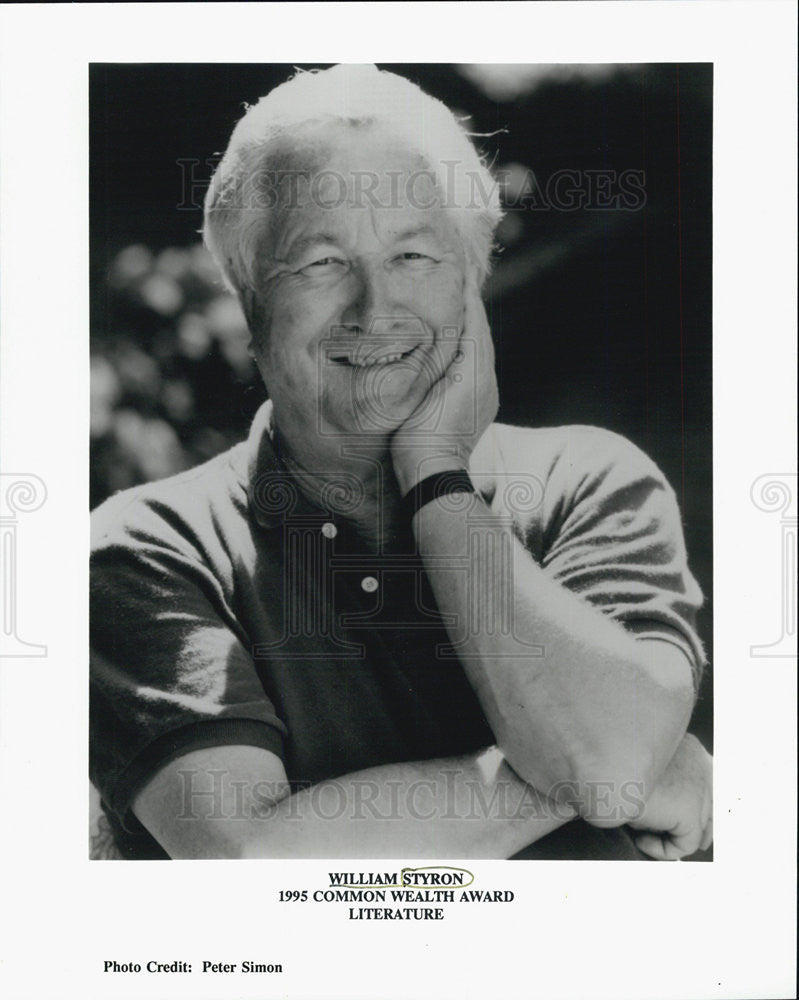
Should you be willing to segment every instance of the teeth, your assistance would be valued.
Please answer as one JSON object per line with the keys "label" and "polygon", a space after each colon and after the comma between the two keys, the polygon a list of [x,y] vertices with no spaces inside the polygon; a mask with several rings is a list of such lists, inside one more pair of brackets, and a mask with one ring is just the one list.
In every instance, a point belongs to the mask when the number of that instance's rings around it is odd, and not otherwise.
{"label": "teeth", "polygon": [[392,354],[377,358],[369,358],[358,361],[351,361],[350,363],[360,367],[368,367],[395,362],[399,360],[404,356],[401,352]]}
{"label": "teeth", "polygon": [[331,357],[334,362],[350,364],[350,366],[363,368],[394,363],[413,353],[414,348],[412,347],[407,350],[394,352],[390,354],[379,356],[358,357],[358,355],[343,355]]}

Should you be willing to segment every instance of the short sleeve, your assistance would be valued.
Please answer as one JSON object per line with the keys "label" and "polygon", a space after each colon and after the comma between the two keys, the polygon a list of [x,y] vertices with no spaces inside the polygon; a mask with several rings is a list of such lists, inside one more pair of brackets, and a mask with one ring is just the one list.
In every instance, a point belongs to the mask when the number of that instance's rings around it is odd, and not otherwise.
{"label": "short sleeve", "polygon": [[209,560],[201,556],[178,517],[168,517],[142,501],[128,504],[123,517],[109,517],[107,510],[93,516],[96,541],[93,545],[90,578],[91,669],[90,674],[90,767],[92,779],[106,806],[126,829],[139,829],[128,809],[136,792],[162,765],[190,751],[228,743],[260,746],[282,756],[286,729],[264,691],[247,648],[247,640],[233,615],[223,582]]}
{"label": "short sleeve", "polygon": [[681,647],[690,662],[697,692],[705,663],[704,649],[696,628],[696,615],[704,600],[699,586],[689,570],[680,515],[675,494],[656,465],[626,438],[594,428],[580,428],[569,440],[553,470],[547,489],[559,497],[544,549],[542,566],[551,576],[614,619],[639,638],[656,638]]}

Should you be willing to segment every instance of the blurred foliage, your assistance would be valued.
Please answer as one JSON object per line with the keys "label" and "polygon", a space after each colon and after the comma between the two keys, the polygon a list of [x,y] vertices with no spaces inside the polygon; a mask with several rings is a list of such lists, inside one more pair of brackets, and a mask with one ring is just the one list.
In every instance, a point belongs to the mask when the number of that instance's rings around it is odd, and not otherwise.
{"label": "blurred foliage", "polygon": [[255,410],[266,395],[248,349],[249,337],[241,310],[232,296],[222,290],[216,267],[203,247],[167,248],[156,255],[141,243],[125,247],[110,263],[105,290],[109,326],[92,337],[91,374],[91,503],[93,507],[115,491],[183,471],[223,451],[243,438]]}

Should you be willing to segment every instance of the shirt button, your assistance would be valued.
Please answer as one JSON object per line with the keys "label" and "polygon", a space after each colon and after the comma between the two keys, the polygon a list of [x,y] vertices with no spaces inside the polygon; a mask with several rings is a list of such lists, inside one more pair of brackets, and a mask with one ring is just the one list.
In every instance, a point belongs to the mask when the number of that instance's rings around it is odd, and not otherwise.
{"label": "shirt button", "polygon": [[377,579],[371,576],[367,576],[362,579],[361,584],[362,589],[367,593],[371,593],[377,590],[379,585]]}
{"label": "shirt button", "polygon": [[338,532],[336,526],[332,523],[327,522],[322,525],[321,531],[324,536],[329,539],[332,539],[336,537]]}

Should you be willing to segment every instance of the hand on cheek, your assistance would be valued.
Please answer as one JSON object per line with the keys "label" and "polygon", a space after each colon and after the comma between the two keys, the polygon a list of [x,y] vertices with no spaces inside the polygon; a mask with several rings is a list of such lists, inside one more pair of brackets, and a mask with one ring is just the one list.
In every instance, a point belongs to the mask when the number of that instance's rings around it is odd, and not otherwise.
{"label": "hand on cheek", "polygon": [[399,428],[392,438],[392,454],[396,474],[403,493],[432,472],[466,467],[474,446],[496,416],[498,401],[493,345],[484,307],[475,283],[467,280],[464,290],[463,325],[460,336],[452,339],[452,345],[442,339],[440,355],[444,364],[442,375],[434,382],[413,414]]}

